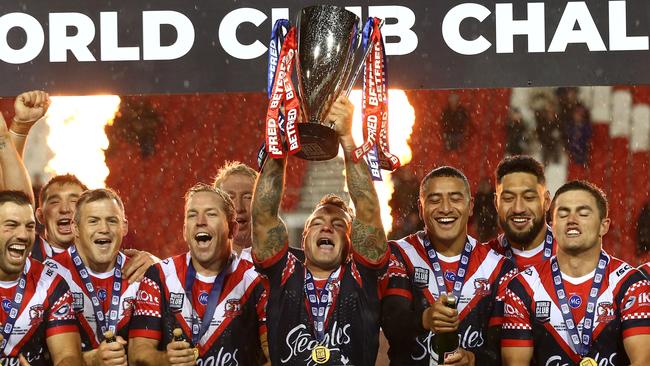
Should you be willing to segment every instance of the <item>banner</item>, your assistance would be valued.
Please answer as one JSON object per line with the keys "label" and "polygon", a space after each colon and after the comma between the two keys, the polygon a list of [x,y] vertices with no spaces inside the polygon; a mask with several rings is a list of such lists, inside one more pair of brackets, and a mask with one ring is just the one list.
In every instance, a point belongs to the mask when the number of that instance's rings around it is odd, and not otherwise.
{"label": "banner", "polygon": [[[267,83],[268,35],[276,19],[287,18],[295,21],[296,14],[306,3],[293,0],[268,2],[259,0],[141,1],[51,0],[0,1],[0,95],[9,96],[31,89],[44,89],[58,95],[97,94],[101,93],[130,94],[199,93],[264,91]],[[387,20],[382,30],[391,74],[391,88],[410,89],[583,85],[649,84],[650,2],[646,0],[532,1],[482,1],[436,0],[354,2],[334,0],[333,4],[345,7],[365,19],[370,16]]]}

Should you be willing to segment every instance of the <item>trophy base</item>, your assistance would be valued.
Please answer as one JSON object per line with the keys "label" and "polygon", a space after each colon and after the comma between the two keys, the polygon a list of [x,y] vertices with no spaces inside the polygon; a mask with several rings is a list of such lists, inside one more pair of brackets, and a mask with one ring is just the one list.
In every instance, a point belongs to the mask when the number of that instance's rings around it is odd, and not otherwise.
{"label": "trophy base", "polygon": [[318,161],[329,160],[337,156],[339,149],[339,144],[337,134],[333,129],[318,123],[297,123],[297,131],[300,138],[301,149],[294,155],[305,160]]}

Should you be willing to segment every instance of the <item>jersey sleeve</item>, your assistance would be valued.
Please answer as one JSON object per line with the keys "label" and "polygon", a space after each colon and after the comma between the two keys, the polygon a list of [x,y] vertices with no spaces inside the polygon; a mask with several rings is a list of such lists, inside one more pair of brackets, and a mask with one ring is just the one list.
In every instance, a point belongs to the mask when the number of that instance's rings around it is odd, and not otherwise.
{"label": "jersey sleeve", "polygon": [[533,336],[530,315],[530,313],[524,301],[529,299],[522,293],[523,287],[519,281],[519,278],[516,277],[510,281],[504,292],[503,305],[503,316],[501,338],[501,347],[533,347]]}
{"label": "jersey sleeve", "polygon": [[161,270],[158,264],[148,269],[140,285],[136,296],[135,309],[132,315],[129,331],[129,338],[136,337],[141,337],[158,340],[162,340],[162,300],[163,300],[160,275]]}
{"label": "jersey sleeve", "polygon": [[411,284],[407,269],[399,250],[389,243],[390,249],[390,254],[388,262],[388,266],[386,275],[381,277],[379,285],[380,289],[380,294],[382,299],[388,296],[398,296],[410,301],[412,301],[413,297],[411,289]]}
{"label": "jersey sleeve", "polygon": [[[75,332],[79,332],[77,324],[77,320],[72,307],[72,295],[66,282],[61,277],[57,277],[54,289],[49,296],[48,303],[52,305],[47,309],[43,315],[46,323],[45,327],[46,331],[46,337],[64,333]],[[30,310],[30,316],[40,314],[31,314],[39,312],[37,307],[32,307]]]}
{"label": "jersey sleeve", "polygon": [[642,335],[650,334],[650,281],[645,279],[643,275],[635,270],[628,280],[627,286],[623,286],[622,289],[628,288],[622,297],[619,306],[621,313],[621,322],[622,336],[625,338],[636,335]]}
{"label": "jersey sleeve", "polygon": [[518,270],[511,261],[506,259],[503,264],[499,278],[497,282],[497,287],[495,299],[495,304],[489,325],[492,326],[502,326],[504,314],[504,301],[506,294],[507,287],[512,279],[518,274]]}
{"label": "jersey sleeve", "polygon": [[254,251],[252,255],[256,270],[268,279],[269,284],[272,288],[283,286],[289,274],[294,272],[297,260],[295,256],[289,252],[288,243],[285,243],[284,247],[277,253],[273,256],[264,260],[258,259]]}

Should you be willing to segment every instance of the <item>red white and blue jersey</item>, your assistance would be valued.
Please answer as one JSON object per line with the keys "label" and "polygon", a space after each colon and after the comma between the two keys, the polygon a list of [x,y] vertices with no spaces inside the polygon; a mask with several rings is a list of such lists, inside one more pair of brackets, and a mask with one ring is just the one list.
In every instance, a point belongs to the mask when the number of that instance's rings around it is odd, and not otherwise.
{"label": "red white and blue jersey", "polygon": [[[324,337],[321,342],[316,339],[309,301],[306,295],[306,267],[289,249],[286,243],[284,248],[274,256],[263,261],[259,261],[254,257],[259,272],[268,278],[269,282],[267,313],[267,321],[270,357],[273,365],[288,365],[311,366],[316,365],[312,357],[312,350],[321,343],[331,351],[329,359],[324,365],[338,365],[374,366],[379,342],[378,338],[379,332],[380,305],[378,291],[378,278],[385,273],[389,255],[389,251],[376,263],[371,263],[354,251],[351,260],[347,261],[335,271],[329,290],[329,305],[325,310]],[[315,279],[315,285],[317,294],[327,280]]]}
{"label": "red white and blue jersey", "polygon": [[[545,240],[541,244],[534,248],[527,250],[520,250],[515,248],[511,248],[513,258],[518,270],[522,271],[531,266],[536,265],[544,261],[544,250]],[[497,238],[492,239],[485,244],[498,253],[505,256],[507,248],[504,245],[504,234],[500,234]],[[557,248],[557,242],[553,239],[552,255],[555,255]]]}
{"label": "red white and blue jersey", "polygon": [[[59,273],[66,281],[73,297],[72,306],[78,320],[83,352],[89,351],[98,348],[102,339],[96,318],[90,295],[74,265],[69,248],[66,251],[46,260],[45,264]],[[123,276],[116,330],[115,334],[128,339],[129,325],[134,308],[139,282],[134,283],[129,285],[127,278]],[[95,273],[86,268],[104,312],[105,319],[109,319],[109,309],[112,296],[114,275],[112,271],[100,274]],[[123,263],[127,263],[128,259],[124,254],[120,252]]]}
{"label": "red white and blue jersey", "polygon": [[[546,261],[536,266],[530,267],[513,278],[507,286],[505,297],[505,310],[502,333],[501,347],[534,347],[533,363],[537,365],[559,366],[577,364],[581,358],[574,348],[561,311],[554,285],[550,261]],[[610,257],[596,302],[592,339],[587,356],[596,360],[599,365],[629,365],[629,360],[623,345],[623,338],[641,334],[650,334],[650,283],[639,271],[617,258]],[[563,283],[573,318],[577,325],[578,330],[582,332],[588,299],[594,275],[590,274],[577,279],[562,274]]]}
{"label": "red white and blue jersey", "polygon": [[[500,284],[505,292],[505,280],[516,271],[512,262],[485,245],[478,244],[475,239],[468,237],[472,249],[458,303],[460,347],[475,353],[477,365],[492,364],[498,359],[498,352],[488,345],[487,330],[493,317],[501,316],[500,303],[496,301]],[[382,282],[382,297],[401,296],[410,302],[415,314],[420,314],[438,299],[439,292],[434,273],[423,243],[425,232],[421,231],[397,241],[390,242],[391,256],[387,281]],[[428,331],[422,329],[415,339],[404,340],[392,337],[389,354],[392,364],[407,365],[428,365],[433,354],[433,363],[438,358],[433,349],[435,335]],[[438,258],[445,280],[447,289],[452,289],[461,256],[446,257],[437,253]]]}
{"label": "red white and blue jersey", "polygon": [[638,269],[642,272],[643,272],[646,277],[646,278],[650,279],[650,262],[648,262],[638,267]]}
{"label": "red white and blue jersey", "polygon": [[[251,263],[236,256],[231,263],[226,273],[223,286],[214,315],[206,332],[197,345],[199,352],[198,365],[219,365],[228,366],[261,364],[263,356],[259,339],[260,333],[265,331],[260,320],[263,316],[264,300],[264,291],[260,277]],[[190,259],[190,252],[163,260],[150,267],[140,285],[136,301],[136,306],[130,326],[129,337],[141,337],[158,340],[158,350],[165,350],[167,345],[173,340],[172,331],[176,328],[181,328],[184,334],[184,338],[191,342],[192,338],[191,326],[193,308],[201,319],[205,312],[209,293],[215,278],[198,275],[191,290],[192,299],[187,299],[184,287],[185,279]]]}
{"label": "red white and blue jersey", "polygon": [[[28,258],[26,264],[28,272],[24,295],[14,327],[3,353],[0,357],[0,365],[19,365],[18,357],[21,353],[32,366],[45,365],[52,365],[52,363],[46,342],[46,338],[54,335],[73,332],[78,333],[76,319],[72,310],[72,296],[65,281],[53,270],[34,260]],[[0,313],[0,322],[3,327],[7,321],[9,309],[16,293],[18,280],[11,283],[0,283],[0,296],[3,309]]]}

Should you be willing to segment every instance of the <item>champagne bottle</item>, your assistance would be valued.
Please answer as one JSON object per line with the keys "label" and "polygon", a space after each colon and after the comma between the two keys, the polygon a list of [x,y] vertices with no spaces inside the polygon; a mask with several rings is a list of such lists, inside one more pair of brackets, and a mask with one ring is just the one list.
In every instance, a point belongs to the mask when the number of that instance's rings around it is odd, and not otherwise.
{"label": "champagne bottle", "polygon": [[[434,337],[434,350],[438,356],[438,364],[443,364],[446,357],[456,352],[459,347],[459,340],[458,331],[453,332],[436,334]],[[444,305],[452,309],[456,309],[458,300],[453,294],[447,294],[447,299],[444,303]]]}
{"label": "champagne bottle", "polygon": [[174,342],[179,342],[186,341],[186,340],[181,329],[179,328],[175,328],[172,333]]}

